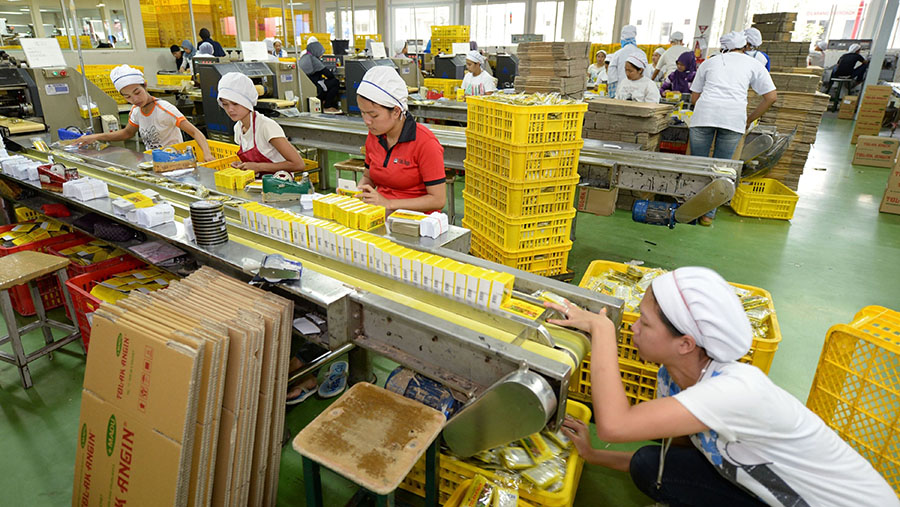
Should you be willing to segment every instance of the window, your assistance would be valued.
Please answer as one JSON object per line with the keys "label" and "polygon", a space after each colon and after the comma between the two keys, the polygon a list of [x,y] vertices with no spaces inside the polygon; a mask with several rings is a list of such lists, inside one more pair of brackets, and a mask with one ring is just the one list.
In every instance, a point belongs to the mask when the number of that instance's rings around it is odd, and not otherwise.
{"label": "window", "polygon": [[[693,18],[696,14],[699,6],[699,0],[687,0],[680,2],[660,2],[656,0],[632,0],[630,23],[637,27],[637,44],[668,44],[671,33],[678,31],[683,33],[685,41],[688,45],[692,41],[695,29]],[[719,4],[727,4],[727,2],[715,2]],[[690,14],[690,19],[684,16]]]}
{"label": "window", "polygon": [[480,46],[504,46],[511,45],[511,35],[525,33],[525,2],[519,3],[484,3],[472,4],[471,18],[472,22],[470,35],[472,39],[478,42]]}
{"label": "window", "polygon": [[72,29],[72,12],[64,13],[58,3],[42,2],[39,9],[33,11],[32,6],[37,7],[38,3],[19,2],[18,0],[1,0],[0,5],[0,45],[15,48],[20,47],[19,40],[25,38],[49,38],[56,37],[63,49],[70,49],[69,33],[81,36],[80,41],[82,49],[91,49],[100,46],[105,49],[120,48],[131,48],[132,44],[123,0],[117,0],[90,2],[78,8],[75,14],[77,27]]}
{"label": "window", "polygon": [[536,6],[535,17],[535,33],[543,35],[545,41],[553,41],[562,40],[562,30],[563,20],[564,2],[560,1],[539,1]]}
{"label": "window", "polygon": [[612,34],[614,20],[615,4],[602,0],[581,0],[577,2],[576,17],[576,26],[573,40],[580,41],[588,41],[596,43],[607,43],[618,42],[618,37]]}
{"label": "window", "polygon": [[414,6],[393,7],[393,15],[394,23],[392,37],[396,40],[420,39],[427,42],[431,37],[431,25],[452,25],[451,10],[449,5]]}
{"label": "window", "polygon": [[[233,5],[231,1],[202,4],[201,2],[193,2],[193,10],[195,25],[197,32],[203,28],[209,29],[212,39],[218,42],[224,47],[237,47],[236,19],[233,10]],[[198,34],[192,34],[191,40],[199,40]]]}
{"label": "window", "polygon": [[747,24],[751,24],[753,14],[772,12],[797,12],[798,14],[792,41],[808,41],[812,43],[820,40],[862,38],[870,38],[872,34],[861,34],[866,15],[876,15],[869,12],[872,2],[868,0],[832,0],[823,2],[811,0],[749,0]]}

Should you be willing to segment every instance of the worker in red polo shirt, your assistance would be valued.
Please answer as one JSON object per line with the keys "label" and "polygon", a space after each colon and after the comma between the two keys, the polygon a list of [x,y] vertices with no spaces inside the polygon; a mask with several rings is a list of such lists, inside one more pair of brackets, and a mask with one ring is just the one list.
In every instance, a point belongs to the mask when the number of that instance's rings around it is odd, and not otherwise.
{"label": "worker in red polo shirt", "polygon": [[366,72],[357,90],[357,99],[360,111],[369,131],[366,143],[365,172],[357,187],[362,191],[358,197],[367,203],[384,206],[388,213],[401,209],[426,212],[439,211],[444,207],[446,200],[443,149],[433,133],[425,126],[417,123],[408,111],[407,102],[407,86],[393,67],[377,66]]}

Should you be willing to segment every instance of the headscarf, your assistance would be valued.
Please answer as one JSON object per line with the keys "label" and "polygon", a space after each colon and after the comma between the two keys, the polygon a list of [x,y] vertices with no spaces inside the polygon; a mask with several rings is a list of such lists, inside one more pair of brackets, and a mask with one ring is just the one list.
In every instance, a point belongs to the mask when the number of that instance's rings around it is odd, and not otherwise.
{"label": "headscarf", "polygon": [[222,76],[218,84],[218,92],[217,101],[221,107],[221,100],[225,99],[243,106],[252,111],[258,100],[258,91],[249,77],[239,72],[230,72]]}
{"label": "headscarf", "polygon": [[210,57],[214,55],[214,48],[212,44],[208,42],[204,42],[199,45],[198,49],[197,56],[210,56]]}
{"label": "headscarf", "polygon": [[861,48],[860,44],[856,43],[853,43],[849,48],[849,52],[851,53],[855,53],[861,50]]}
{"label": "headscarf", "polygon": [[746,36],[741,32],[733,31],[720,36],[720,44],[723,50],[729,51],[743,48],[747,43]]}
{"label": "headscarf", "polygon": [[682,267],[653,279],[652,285],[653,293],[663,313],[679,332],[693,337],[697,345],[705,350],[707,355],[717,361],[724,362],[736,361],[748,352],[752,343],[752,329],[743,307],[734,290],[718,273],[707,268],[699,267]]}
{"label": "headscarf", "polygon": [[[684,51],[678,58],[676,62],[685,66],[685,71],[683,72],[676,69],[667,78],[669,86],[666,88],[683,93],[689,93],[691,84],[696,74],[696,63],[695,56],[693,51]],[[665,90],[661,91],[664,95]]]}
{"label": "headscarf", "polygon": [[745,36],[748,43],[754,48],[758,48],[762,43],[762,36],[760,31],[757,28],[751,27],[743,31]]}
{"label": "headscarf", "polygon": [[117,91],[121,92],[124,87],[134,84],[145,84],[146,82],[143,72],[140,70],[124,64],[114,68],[110,73],[110,79],[114,85]]}
{"label": "headscarf", "polygon": [[818,50],[825,51],[827,48],[827,42],[823,40],[822,41],[818,41],[815,46]]}
{"label": "headscarf", "polygon": [[475,63],[482,65],[485,61],[484,57],[476,50],[470,50],[466,55],[466,59]]}
{"label": "headscarf", "polygon": [[184,56],[191,57],[194,55],[194,49],[195,49],[191,41],[186,39],[181,42],[181,46],[186,53],[190,53]]}
{"label": "headscarf", "polygon": [[669,38],[670,42],[676,42],[674,41],[683,42],[684,37],[683,33],[679,31],[676,31],[671,34]]}
{"label": "headscarf", "polygon": [[403,111],[407,111],[408,90],[406,84],[393,67],[383,66],[376,66],[366,72],[357,89],[357,95],[388,108],[399,106]]}
{"label": "headscarf", "polygon": [[321,71],[326,68],[320,58],[324,53],[324,46],[316,40],[311,43],[307,42],[306,52],[301,57],[299,61],[300,68],[305,74],[310,75]]}
{"label": "headscarf", "polygon": [[634,25],[626,25],[621,32],[620,42],[623,47],[629,44],[636,45],[636,41],[637,29]]}
{"label": "headscarf", "polygon": [[638,69],[643,71],[647,67],[648,63],[642,59],[635,56],[629,56],[626,60],[626,62],[631,64]]}

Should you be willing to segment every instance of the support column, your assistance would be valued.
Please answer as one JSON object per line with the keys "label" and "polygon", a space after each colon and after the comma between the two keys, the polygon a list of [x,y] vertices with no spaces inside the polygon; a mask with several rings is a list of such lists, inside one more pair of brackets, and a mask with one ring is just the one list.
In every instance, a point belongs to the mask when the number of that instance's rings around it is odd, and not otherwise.
{"label": "support column", "polygon": [[526,2],[525,20],[524,29],[524,33],[529,34],[535,34],[536,18],[536,6],[537,0],[530,0]]}
{"label": "support column", "polygon": [[252,41],[250,27],[250,18],[246,0],[238,0],[233,3],[234,13],[236,22],[237,40],[236,39],[237,48],[240,48],[241,41]]}
{"label": "support column", "polygon": [[[459,8],[458,11],[457,24],[462,25],[466,25],[471,26],[471,12],[472,0],[458,0],[458,4]],[[474,39],[474,33],[473,35],[472,39]]]}
{"label": "support column", "polygon": [[616,3],[616,7],[613,27],[611,36],[612,40],[608,42],[615,44],[620,41],[621,32],[623,27],[629,24],[630,20],[631,0],[618,0]]}
{"label": "support column", "polygon": [[891,34],[894,22],[897,17],[899,0],[886,0],[883,13],[880,17],[880,26],[870,51],[870,61],[865,83],[866,86],[877,84],[879,75],[883,64],[885,54]]}
{"label": "support column", "polygon": [[564,9],[562,19],[562,27],[561,36],[563,41],[570,42],[574,41],[577,6],[577,0],[564,0]]}
{"label": "support column", "polygon": [[31,9],[32,25],[33,23],[36,38],[43,38],[46,36],[44,31],[43,24],[42,14],[40,12],[40,6],[38,0],[31,0],[29,5]]}
{"label": "support column", "polygon": [[104,31],[107,38],[105,42],[108,42],[108,38],[112,33],[112,21],[110,15],[110,9],[104,3],[104,7],[100,7],[100,16],[103,22],[105,30]]}
{"label": "support column", "polygon": [[700,56],[705,59],[710,42],[709,38],[711,31],[714,13],[716,5],[716,0],[700,0],[698,7],[694,36],[693,41],[685,40],[686,45],[695,51],[695,56],[699,48]]}
{"label": "support column", "polygon": [[375,33],[381,34],[384,40],[394,40],[394,37],[387,38],[393,34],[389,34],[388,25],[388,6],[386,0],[376,0],[376,11],[377,21],[376,26],[377,32]]}
{"label": "support column", "polygon": [[723,34],[733,31],[743,31],[746,27],[746,18],[748,6],[747,0],[729,0],[723,31]]}
{"label": "support column", "polygon": [[886,0],[872,0],[866,8],[864,15],[863,23],[861,29],[857,34],[857,38],[862,39],[870,38],[874,40],[882,20],[882,14],[886,6]]}

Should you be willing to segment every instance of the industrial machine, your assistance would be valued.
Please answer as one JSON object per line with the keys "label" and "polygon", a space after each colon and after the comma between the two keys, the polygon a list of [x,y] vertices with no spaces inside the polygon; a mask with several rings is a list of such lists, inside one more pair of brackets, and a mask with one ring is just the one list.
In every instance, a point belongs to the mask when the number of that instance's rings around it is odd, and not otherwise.
{"label": "industrial machine", "polygon": [[392,61],[397,69],[399,74],[408,87],[415,88],[422,86],[423,82],[423,78],[416,61],[409,58],[402,57],[400,58],[391,58]]}
{"label": "industrial machine", "polygon": [[38,117],[43,116],[36,85],[26,69],[11,67],[2,67],[0,71],[0,114],[19,118]]}
{"label": "industrial machine", "polygon": [[493,75],[498,81],[497,87],[500,89],[514,88],[514,81],[517,74],[518,66],[518,59],[516,55],[506,54],[498,54],[490,59],[494,69]]}
{"label": "industrial machine", "polygon": [[434,77],[441,79],[463,79],[465,71],[465,55],[452,55],[454,56],[439,55],[434,58]]}
{"label": "industrial machine", "polygon": [[378,65],[390,66],[396,68],[393,61],[388,58],[381,59],[363,58],[348,58],[345,58],[345,79],[346,95],[348,112],[359,112],[359,108],[357,103],[356,92],[363,77],[368,70]]}

